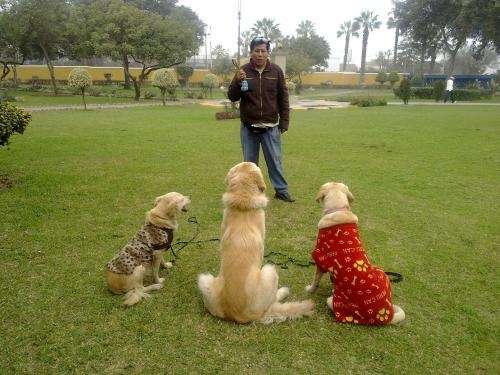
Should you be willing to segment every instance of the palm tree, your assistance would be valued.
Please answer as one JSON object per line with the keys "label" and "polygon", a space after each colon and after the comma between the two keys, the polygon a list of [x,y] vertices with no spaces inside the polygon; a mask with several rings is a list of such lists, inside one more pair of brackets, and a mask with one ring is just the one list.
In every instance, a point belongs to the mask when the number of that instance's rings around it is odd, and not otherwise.
{"label": "palm tree", "polygon": [[298,37],[310,38],[311,36],[315,34],[314,24],[311,21],[308,20],[300,22],[300,23],[297,28],[296,31]]}
{"label": "palm tree", "polygon": [[241,40],[242,56],[244,57],[248,57],[249,51],[249,46],[252,39],[255,36],[250,29],[241,33]]}
{"label": "palm tree", "polygon": [[387,28],[390,29],[394,28],[395,30],[394,44],[393,55],[392,69],[395,69],[397,62],[398,47],[400,30],[399,26],[395,18],[391,16],[388,20],[387,23]]}
{"label": "palm tree", "polygon": [[256,21],[254,25],[251,29],[252,33],[257,36],[262,36],[274,42],[278,41],[282,36],[282,34],[279,28],[279,24],[275,23],[274,19],[264,18],[261,20]]}
{"label": "palm tree", "polygon": [[360,85],[364,84],[364,79],[366,60],[366,55],[369,33],[374,30],[380,27],[381,23],[378,19],[378,15],[376,15],[371,11],[363,11],[359,16],[355,18],[355,22],[357,22],[363,30],[362,52],[359,83]]}
{"label": "palm tree", "polygon": [[359,24],[356,22],[347,21],[342,24],[340,28],[337,32],[337,39],[345,35],[345,40],[344,57],[343,62],[342,69],[343,73],[346,69],[349,47],[350,39],[351,35],[355,37],[359,37],[358,31],[359,29]]}

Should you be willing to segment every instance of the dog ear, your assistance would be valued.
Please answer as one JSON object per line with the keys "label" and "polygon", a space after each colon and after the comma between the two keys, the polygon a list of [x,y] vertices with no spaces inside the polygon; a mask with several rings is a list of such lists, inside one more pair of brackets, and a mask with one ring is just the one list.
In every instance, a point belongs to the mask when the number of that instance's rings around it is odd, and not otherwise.
{"label": "dog ear", "polygon": [[158,196],[160,197],[156,197],[154,202],[153,207],[156,207],[160,201],[162,197],[163,196]]}
{"label": "dog ear", "polygon": [[325,197],[327,193],[327,189],[325,187],[321,187],[315,199],[317,203],[321,203]]}
{"label": "dog ear", "polygon": [[265,192],[266,188],[266,185],[262,175],[259,171],[253,171],[252,174],[255,182],[258,188],[258,189],[261,193]]}
{"label": "dog ear", "polygon": [[354,197],[352,193],[350,191],[348,186],[344,184],[344,188],[342,189],[346,195],[347,198],[349,203],[352,203],[354,201]]}

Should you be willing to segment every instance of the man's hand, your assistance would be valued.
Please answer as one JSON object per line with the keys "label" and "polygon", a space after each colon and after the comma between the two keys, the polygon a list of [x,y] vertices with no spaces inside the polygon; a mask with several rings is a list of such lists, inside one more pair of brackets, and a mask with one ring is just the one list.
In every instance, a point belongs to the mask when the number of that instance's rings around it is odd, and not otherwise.
{"label": "man's hand", "polygon": [[240,69],[237,73],[236,71],[235,77],[239,84],[240,82],[246,79],[246,74],[244,70]]}

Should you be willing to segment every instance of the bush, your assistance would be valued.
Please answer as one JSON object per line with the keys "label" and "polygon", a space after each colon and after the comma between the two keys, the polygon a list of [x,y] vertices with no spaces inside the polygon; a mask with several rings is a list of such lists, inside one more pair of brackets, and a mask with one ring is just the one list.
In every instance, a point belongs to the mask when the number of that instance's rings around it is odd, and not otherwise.
{"label": "bush", "polygon": [[184,97],[186,98],[193,99],[195,98],[195,92],[192,90],[186,90],[184,93]]}
{"label": "bush", "polygon": [[167,69],[163,68],[156,71],[153,77],[152,85],[159,88],[161,92],[162,97],[163,105],[165,105],[165,94],[168,93],[169,95],[169,100],[176,100],[176,90],[179,85],[179,83],[174,73]]}
{"label": "bush", "polygon": [[458,89],[454,89],[453,91],[454,99],[460,101],[467,101],[474,100],[487,99],[492,97],[492,93],[491,90],[476,90]]}
{"label": "bush", "polygon": [[411,96],[420,99],[433,99],[434,97],[434,89],[431,87],[412,87],[411,90]]}
{"label": "bush", "polygon": [[145,99],[152,99],[156,97],[156,94],[154,92],[147,90],[143,93]]}
{"label": "bush", "polygon": [[320,87],[325,88],[332,88],[333,86],[333,82],[330,80],[323,82],[320,83]]}
{"label": "bush", "polygon": [[177,65],[175,69],[177,75],[180,82],[184,87],[188,87],[189,85],[189,78],[193,75],[194,71],[193,67],[190,66],[185,64],[181,64],[183,65]]}
{"label": "bush", "polygon": [[394,94],[403,100],[404,104],[408,104],[411,95],[411,91],[410,82],[407,78],[403,78],[398,88],[394,89]]}
{"label": "bush", "polygon": [[444,80],[439,80],[435,82],[433,86],[433,95],[434,99],[437,103],[439,101],[443,98],[444,90],[445,92],[446,83]]}
{"label": "bush", "polygon": [[86,69],[82,68],[75,68],[71,70],[68,76],[68,85],[77,89],[81,92],[85,111],[86,109],[85,94],[85,90],[92,85],[92,80],[90,74]]}
{"label": "bush", "polygon": [[294,92],[296,88],[296,84],[292,81],[287,81],[286,84],[287,87],[289,92]]}
{"label": "bush", "polygon": [[377,82],[381,84],[381,85],[385,85],[383,84],[388,81],[388,75],[384,72],[379,72],[376,77],[375,80]]}
{"label": "bush", "polygon": [[215,74],[211,73],[209,73],[203,78],[202,87],[209,91],[210,92],[210,96],[212,99],[212,92],[213,88],[215,88],[219,86],[218,78]]}
{"label": "bush", "polygon": [[416,75],[412,77],[410,81],[410,85],[415,87],[419,87],[424,86],[424,80],[422,76],[420,75]]}
{"label": "bush", "polygon": [[393,87],[395,83],[399,81],[400,79],[399,75],[395,72],[391,72],[388,76],[388,81],[390,82],[391,86],[392,87]]}
{"label": "bush", "polygon": [[11,104],[6,102],[2,102],[4,103],[0,103],[0,147],[8,144],[10,136],[14,133],[22,134],[27,126],[31,119],[31,115]]}
{"label": "bush", "polygon": [[351,105],[355,105],[359,107],[383,106],[387,105],[387,101],[383,98],[379,98],[367,96],[362,96],[358,97],[353,97],[350,102]]}

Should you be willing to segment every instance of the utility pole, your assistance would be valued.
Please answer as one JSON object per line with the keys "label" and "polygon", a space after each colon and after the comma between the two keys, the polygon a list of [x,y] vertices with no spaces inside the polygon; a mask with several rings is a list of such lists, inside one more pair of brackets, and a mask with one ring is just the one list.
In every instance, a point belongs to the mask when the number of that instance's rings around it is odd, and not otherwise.
{"label": "utility pole", "polygon": [[238,67],[240,64],[241,44],[241,33],[240,29],[241,19],[241,0],[237,0],[238,2],[238,37],[237,41],[238,45],[237,53],[237,57]]}
{"label": "utility pole", "polygon": [[207,37],[209,34],[208,35],[206,31],[204,35],[205,39],[205,68],[207,69],[209,68],[208,63],[208,44]]}

